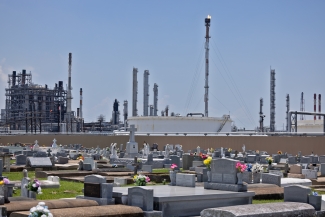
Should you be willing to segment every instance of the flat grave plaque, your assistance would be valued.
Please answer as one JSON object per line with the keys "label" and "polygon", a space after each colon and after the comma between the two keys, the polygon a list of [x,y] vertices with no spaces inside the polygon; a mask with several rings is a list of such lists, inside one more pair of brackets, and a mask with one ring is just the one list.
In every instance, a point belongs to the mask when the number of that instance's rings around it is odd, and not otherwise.
{"label": "flat grave plaque", "polygon": [[101,184],[99,183],[84,183],[84,196],[87,197],[91,197],[100,198],[101,195],[100,194]]}

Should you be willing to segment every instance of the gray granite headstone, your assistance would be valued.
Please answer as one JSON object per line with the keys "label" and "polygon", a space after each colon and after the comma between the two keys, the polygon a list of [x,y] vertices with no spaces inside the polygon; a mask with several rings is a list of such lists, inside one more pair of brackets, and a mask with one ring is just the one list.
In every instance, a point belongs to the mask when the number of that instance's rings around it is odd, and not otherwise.
{"label": "gray granite headstone", "polygon": [[91,169],[97,169],[95,167],[95,163],[93,158],[91,157],[85,157],[84,160],[84,164],[90,164],[91,165]]}
{"label": "gray granite headstone", "polygon": [[284,202],[295,202],[308,203],[308,196],[311,192],[311,190],[309,187],[300,185],[290,185],[292,186],[288,186],[284,187]]}
{"label": "gray granite headstone", "polygon": [[136,206],[140,208],[144,211],[152,211],[153,209],[153,189],[144,189],[140,187],[135,187],[131,188],[128,188],[128,205],[131,206]]}
{"label": "gray granite headstone", "polygon": [[306,178],[309,179],[317,179],[317,171],[309,169],[302,169],[302,174],[305,175]]}
{"label": "gray granite headstone", "polygon": [[300,163],[305,164],[309,164],[310,162],[310,158],[308,157],[301,157],[300,159]]}
{"label": "gray granite headstone", "polygon": [[28,157],[27,160],[27,166],[34,167],[52,167],[52,163],[49,157]]}
{"label": "gray granite headstone", "polygon": [[319,163],[325,163],[325,156],[323,155],[321,156],[319,156]]}
{"label": "gray granite headstone", "polygon": [[180,167],[180,158],[176,155],[170,155],[171,163],[172,164],[176,164],[179,169]]}
{"label": "gray granite headstone", "polygon": [[246,161],[248,162],[246,163],[255,163],[256,161],[256,155],[247,155]]}
{"label": "gray granite headstone", "polygon": [[237,182],[237,174],[236,163],[240,161],[230,159],[226,159],[222,158],[224,159],[213,159],[211,165],[211,169],[212,177],[211,182],[219,183],[232,184],[236,184]]}
{"label": "gray granite headstone", "polygon": [[49,155],[45,152],[39,151],[33,154],[35,155],[32,156],[37,157],[46,157]]}
{"label": "gray granite headstone", "polygon": [[176,186],[191,187],[195,187],[195,174],[189,174],[181,173],[177,173],[176,176]]}
{"label": "gray granite headstone", "polygon": [[192,167],[192,164],[194,160],[194,156],[192,155],[184,154],[182,157],[183,165],[183,169],[185,170],[189,170],[190,167]]}
{"label": "gray granite headstone", "polygon": [[62,156],[58,157],[58,164],[67,164],[69,162],[69,158],[67,157],[60,157]]}
{"label": "gray granite headstone", "polygon": [[288,157],[288,163],[291,164],[296,164],[297,162],[297,158],[292,156],[293,157]]}
{"label": "gray granite headstone", "polygon": [[280,188],[281,186],[281,176],[273,174],[263,173],[262,174],[262,183],[270,184],[274,184],[279,186]]}
{"label": "gray granite headstone", "polygon": [[153,154],[149,153],[151,154],[148,154],[148,157],[146,163],[145,161],[145,165],[152,165],[153,163]]}
{"label": "gray granite headstone", "polygon": [[22,155],[17,155],[16,158],[16,165],[26,165],[27,157],[28,156]]}
{"label": "gray granite headstone", "polygon": [[106,178],[100,175],[87,175],[89,176],[85,176],[84,181],[84,182],[93,183],[106,183]]}
{"label": "gray granite headstone", "polygon": [[320,171],[322,176],[324,176],[325,174],[325,163],[321,163],[320,168],[321,166]]}

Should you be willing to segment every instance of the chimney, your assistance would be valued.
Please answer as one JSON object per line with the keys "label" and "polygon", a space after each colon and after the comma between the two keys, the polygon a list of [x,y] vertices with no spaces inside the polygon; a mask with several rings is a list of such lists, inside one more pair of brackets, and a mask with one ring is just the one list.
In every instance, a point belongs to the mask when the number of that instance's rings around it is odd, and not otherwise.
{"label": "chimney", "polygon": [[[316,114],[316,93],[314,93],[314,111]],[[314,120],[316,120],[316,115],[314,115]]]}
{"label": "chimney", "polygon": [[[319,94],[318,97],[319,113],[321,113],[321,94]],[[321,120],[321,115],[319,115],[319,120]]]}

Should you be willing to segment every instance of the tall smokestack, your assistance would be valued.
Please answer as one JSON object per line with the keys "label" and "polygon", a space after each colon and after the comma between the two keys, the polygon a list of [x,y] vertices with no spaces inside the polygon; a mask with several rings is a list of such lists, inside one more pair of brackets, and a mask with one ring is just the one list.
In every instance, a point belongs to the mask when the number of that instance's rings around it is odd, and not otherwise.
{"label": "tall smokestack", "polygon": [[271,68],[270,77],[270,132],[275,132],[275,70],[272,70]]}
{"label": "tall smokestack", "polygon": [[[314,111],[316,114],[317,109],[316,111],[316,93],[314,93]],[[316,115],[314,115],[314,120],[316,120]]]}
{"label": "tall smokestack", "polygon": [[208,112],[209,88],[208,80],[209,74],[209,37],[210,39],[209,33],[209,29],[210,25],[211,17],[209,14],[207,18],[205,18],[206,33],[205,52],[205,87],[204,85],[205,91],[204,99],[205,105],[205,117],[208,117]]}
{"label": "tall smokestack", "polygon": [[68,77],[68,81],[67,98],[67,113],[70,113],[71,111],[72,94],[71,89],[72,91],[71,80],[71,74],[72,58],[72,53],[69,53],[69,60]]}
{"label": "tall smokestack", "polygon": [[263,132],[264,132],[264,126],[263,125],[264,117],[262,109],[263,109],[263,98],[260,98],[260,113],[259,111],[260,119],[260,131]]}
{"label": "tall smokestack", "polygon": [[79,117],[82,119],[83,118],[82,113],[83,97],[82,94],[83,96],[83,91],[81,87],[80,89],[80,109],[79,113],[80,111]]}
{"label": "tall smokestack", "polygon": [[[318,97],[319,113],[321,113],[321,94],[319,94]],[[321,119],[321,115],[319,115],[319,121]]]}
{"label": "tall smokestack", "polygon": [[149,77],[150,73],[149,75],[149,70],[145,70],[144,73],[144,89],[143,106],[143,116],[148,116],[149,100]]}
{"label": "tall smokestack", "polygon": [[26,77],[26,71],[24,68],[22,71],[22,79],[21,84],[24,85],[25,85]]}
{"label": "tall smokestack", "polygon": [[158,113],[158,104],[157,106],[158,102],[158,86],[155,82],[153,90],[154,92],[154,103],[153,107],[154,111],[153,110],[154,116],[158,116],[157,111]]}
{"label": "tall smokestack", "polygon": [[15,86],[16,84],[16,71],[13,71],[12,76],[12,86]]}
{"label": "tall smokestack", "polygon": [[137,109],[137,99],[138,89],[138,85],[137,76],[138,70],[137,68],[133,68],[133,83],[132,100],[132,115],[133,117],[138,116]]}

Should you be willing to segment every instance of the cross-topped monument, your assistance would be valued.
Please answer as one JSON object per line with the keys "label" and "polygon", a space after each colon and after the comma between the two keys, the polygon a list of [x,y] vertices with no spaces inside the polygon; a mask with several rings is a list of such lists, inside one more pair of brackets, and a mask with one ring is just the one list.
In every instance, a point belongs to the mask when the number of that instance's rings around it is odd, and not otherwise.
{"label": "cross-topped monument", "polygon": [[56,141],[58,141],[54,138],[52,146],[52,148],[56,149],[57,147]]}
{"label": "cross-topped monument", "polygon": [[132,158],[138,156],[138,144],[139,143],[135,142],[135,133],[137,129],[136,127],[135,129],[135,125],[130,125],[130,127],[126,129],[130,132],[130,135],[129,142],[127,142],[126,149],[125,157],[128,158]]}
{"label": "cross-topped monument", "polygon": [[33,151],[38,151],[39,149],[38,141],[36,140],[35,139],[35,143],[33,147]]}

